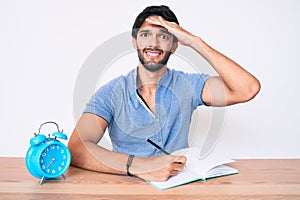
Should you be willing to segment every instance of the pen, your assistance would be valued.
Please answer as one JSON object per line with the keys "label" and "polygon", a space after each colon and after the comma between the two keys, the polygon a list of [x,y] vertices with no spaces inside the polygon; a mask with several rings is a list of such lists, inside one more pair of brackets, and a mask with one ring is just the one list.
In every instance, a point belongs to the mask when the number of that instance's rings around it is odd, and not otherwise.
{"label": "pen", "polygon": [[170,155],[170,153],[165,150],[152,141],[152,140],[148,138],[145,140],[155,147],[167,155]]}

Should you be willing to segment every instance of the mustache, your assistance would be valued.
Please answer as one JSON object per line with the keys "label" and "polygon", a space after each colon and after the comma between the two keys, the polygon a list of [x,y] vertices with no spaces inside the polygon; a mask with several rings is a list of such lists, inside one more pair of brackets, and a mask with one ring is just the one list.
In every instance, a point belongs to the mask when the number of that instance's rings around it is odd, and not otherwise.
{"label": "mustache", "polygon": [[157,51],[162,54],[164,51],[162,49],[156,48],[145,48],[144,47],[143,52],[148,51]]}

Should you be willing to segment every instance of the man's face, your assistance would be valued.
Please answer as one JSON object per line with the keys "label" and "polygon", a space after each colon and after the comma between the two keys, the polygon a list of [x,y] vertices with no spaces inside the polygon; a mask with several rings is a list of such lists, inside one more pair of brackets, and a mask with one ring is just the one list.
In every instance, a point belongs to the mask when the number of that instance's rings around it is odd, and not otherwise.
{"label": "man's face", "polygon": [[164,27],[154,25],[147,22],[144,22],[140,28],[137,34],[136,45],[139,59],[142,65],[148,70],[153,72],[159,70],[166,65],[171,54],[174,52],[173,47],[173,35],[168,32]]}

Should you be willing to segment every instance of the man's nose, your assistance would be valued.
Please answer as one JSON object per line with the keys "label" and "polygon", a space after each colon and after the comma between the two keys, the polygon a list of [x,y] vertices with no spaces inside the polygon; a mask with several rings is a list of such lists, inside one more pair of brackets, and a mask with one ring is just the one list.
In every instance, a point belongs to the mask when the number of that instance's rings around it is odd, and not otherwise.
{"label": "man's nose", "polygon": [[158,48],[159,46],[159,41],[157,37],[155,36],[149,38],[149,42],[148,45],[153,48]]}

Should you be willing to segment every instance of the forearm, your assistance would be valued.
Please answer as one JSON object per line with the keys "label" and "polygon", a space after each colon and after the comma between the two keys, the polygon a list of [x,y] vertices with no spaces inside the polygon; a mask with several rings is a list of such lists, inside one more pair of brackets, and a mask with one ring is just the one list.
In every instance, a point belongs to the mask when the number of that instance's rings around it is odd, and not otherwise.
{"label": "forearm", "polygon": [[[87,113],[80,118],[69,140],[68,146],[71,152],[72,158],[72,165],[82,168],[99,172],[118,174],[127,174],[127,170],[126,165],[129,155],[115,152],[106,149],[98,145],[99,140],[100,141],[107,126],[106,122],[103,118]],[[169,176],[176,175],[178,171],[183,169],[186,161],[185,157],[177,156],[152,156],[154,157],[146,158],[134,157],[132,164],[129,170],[130,173],[145,180],[152,180],[161,181],[166,180]]]}
{"label": "forearm", "polygon": [[72,158],[71,164],[79,167],[95,171],[110,173],[121,174],[125,174],[125,170],[124,165],[126,159],[126,155],[120,155],[114,152],[112,152],[102,147],[97,145],[97,144],[102,138],[107,126],[107,122],[102,118],[93,114],[88,113],[84,113],[79,120],[69,140],[68,145],[71,152]]}
{"label": "forearm", "polygon": [[127,160],[128,155],[121,154],[114,152],[108,150],[96,144],[89,142],[79,142],[73,144],[69,142],[69,146],[72,156],[72,160],[71,164],[78,167],[94,171],[107,173],[120,174],[126,174],[126,169],[125,165]]}
{"label": "forearm", "polygon": [[[84,144],[77,144],[70,142],[69,146],[72,156],[72,165],[82,168],[94,171],[107,173],[127,175],[126,165],[127,161],[129,155],[119,153],[110,151],[104,148],[92,143],[88,142]],[[169,155],[167,156],[157,156],[146,158],[134,157],[132,164],[129,170],[130,173],[144,180],[163,181],[167,180],[171,176],[175,175],[185,167],[186,158],[181,156],[173,156]]]}

